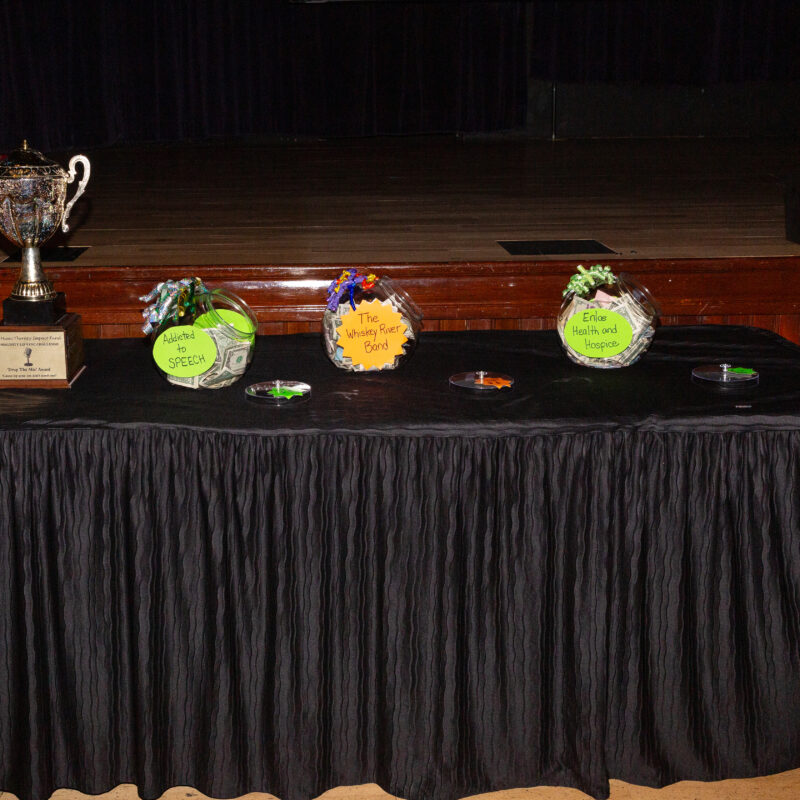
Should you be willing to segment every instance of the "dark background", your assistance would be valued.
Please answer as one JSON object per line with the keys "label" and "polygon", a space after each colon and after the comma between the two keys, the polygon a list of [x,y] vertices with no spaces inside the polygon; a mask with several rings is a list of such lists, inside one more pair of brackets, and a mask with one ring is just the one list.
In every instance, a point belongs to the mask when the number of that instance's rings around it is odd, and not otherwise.
{"label": "dark background", "polygon": [[346,2],[308,3],[205,0],[79,0],[31,2],[8,0],[0,5],[0,150],[14,148],[24,136],[40,149],[132,142],[255,137],[335,137],[407,134],[516,132],[535,136],[796,134],[800,101],[800,4],[794,0],[535,0],[524,2]]}

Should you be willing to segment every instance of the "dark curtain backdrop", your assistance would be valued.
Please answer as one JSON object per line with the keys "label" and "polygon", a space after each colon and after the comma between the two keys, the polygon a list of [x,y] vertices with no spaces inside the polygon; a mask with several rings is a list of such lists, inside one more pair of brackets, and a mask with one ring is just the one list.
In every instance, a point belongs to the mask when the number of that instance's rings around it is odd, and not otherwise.
{"label": "dark curtain backdrop", "polygon": [[0,5],[0,153],[26,137],[41,150],[121,142],[269,136],[359,136],[445,132],[484,132],[522,128],[525,123],[527,80],[687,83],[700,85],[751,80],[800,80],[800,4],[792,0],[531,0],[527,2],[349,2],[318,4],[215,0],[143,0],[136,2],[93,0],[8,0]]}
{"label": "dark curtain backdrop", "polygon": [[784,81],[800,79],[800,4],[795,0],[531,0],[527,7],[530,57],[530,77],[567,82],[634,82],[703,85],[752,81]]}
{"label": "dark curtain backdrop", "polygon": [[358,136],[509,129],[523,124],[525,111],[524,3],[367,3],[291,4],[287,2],[229,2],[225,0],[143,0],[132,3],[76,0],[53,3],[47,13],[31,13],[31,4],[13,0],[0,5],[0,151],[26,136],[41,149],[89,143],[255,136]]}

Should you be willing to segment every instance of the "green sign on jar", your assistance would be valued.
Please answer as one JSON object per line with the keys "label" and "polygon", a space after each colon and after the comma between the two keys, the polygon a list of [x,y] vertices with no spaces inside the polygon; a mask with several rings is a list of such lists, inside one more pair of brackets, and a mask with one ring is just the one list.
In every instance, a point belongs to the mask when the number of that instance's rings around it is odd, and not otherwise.
{"label": "green sign on jar", "polygon": [[620,354],[630,346],[633,336],[632,327],[627,318],[616,312],[598,307],[583,310],[571,316],[567,321],[564,328],[564,338],[568,346],[580,355],[591,358],[606,358]]}
{"label": "green sign on jar", "polygon": [[153,357],[158,367],[168,375],[182,378],[198,376],[206,372],[214,365],[217,354],[217,347],[213,339],[204,331],[189,325],[179,325],[168,328],[159,334],[153,345]]}

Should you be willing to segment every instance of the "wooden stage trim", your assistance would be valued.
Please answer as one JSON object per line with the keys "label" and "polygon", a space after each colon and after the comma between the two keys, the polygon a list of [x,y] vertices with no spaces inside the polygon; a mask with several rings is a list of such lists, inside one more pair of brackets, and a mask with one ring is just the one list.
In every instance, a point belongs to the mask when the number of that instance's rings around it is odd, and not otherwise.
{"label": "wooden stage trim", "polygon": [[[141,297],[160,281],[198,274],[212,288],[227,288],[241,295],[258,315],[260,333],[273,334],[319,331],[327,285],[346,266],[394,278],[409,292],[425,314],[424,330],[541,329],[554,327],[563,289],[577,265],[575,261],[535,261],[337,264],[217,266],[46,267],[47,274],[58,289],[66,293],[68,310],[81,314],[86,338],[117,338],[141,335]],[[642,260],[603,258],[616,271],[629,272],[648,288],[661,305],[663,324],[723,323],[752,325],[774,331],[800,344],[800,257],[730,258]],[[9,295],[19,267],[2,265],[0,269],[0,297]],[[584,259],[587,265],[599,259]]]}

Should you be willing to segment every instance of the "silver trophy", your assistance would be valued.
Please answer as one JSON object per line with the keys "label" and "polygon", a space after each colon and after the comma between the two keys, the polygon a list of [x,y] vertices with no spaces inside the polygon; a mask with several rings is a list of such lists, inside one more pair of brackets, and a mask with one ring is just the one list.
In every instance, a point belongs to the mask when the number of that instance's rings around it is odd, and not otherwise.
{"label": "silver trophy", "polygon": [[[67,219],[74,204],[84,191],[90,175],[90,162],[81,154],[70,159],[69,172],[23,142],[22,146],[0,162],[0,232],[21,248],[22,267],[10,296],[3,301],[3,320],[0,326],[0,387],[69,388],[84,369],[84,358],[81,319],[77,313],[67,313],[64,292],[57,292],[42,270],[40,246],[49,239],[60,225],[64,232],[68,231]],[[72,200],[66,202],[67,184],[75,180],[77,165],[82,165],[82,176]],[[35,347],[35,361],[29,357]]]}
{"label": "silver trophy", "polygon": [[[42,269],[40,246],[50,238],[60,224],[63,232],[68,232],[67,220],[73,205],[83,193],[90,176],[90,162],[84,155],[76,155],[69,161],[69,172],[23,142],[22,146],[0,162],[0,232],[22,249],[20,274],[4,307],[5,324],[53,322],[58,311],[64,314],[63,303],[59,310],[56,302],[58,295]],[[66,204],[67,184],[75,180],[77,164],[83,165],[83,173],[74,196]],[[52,307],[52,313],[46,313],[43,306],[38,309],[39,314],[19,303],[45,304]]]}

